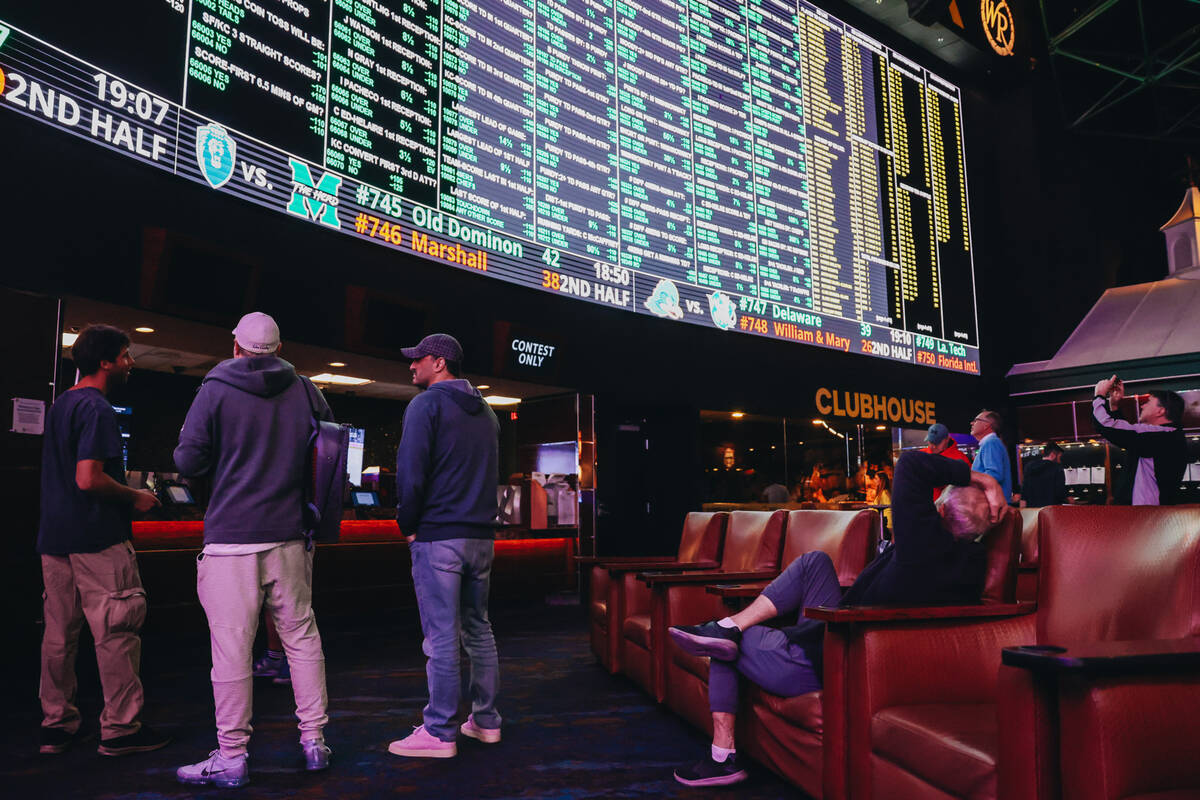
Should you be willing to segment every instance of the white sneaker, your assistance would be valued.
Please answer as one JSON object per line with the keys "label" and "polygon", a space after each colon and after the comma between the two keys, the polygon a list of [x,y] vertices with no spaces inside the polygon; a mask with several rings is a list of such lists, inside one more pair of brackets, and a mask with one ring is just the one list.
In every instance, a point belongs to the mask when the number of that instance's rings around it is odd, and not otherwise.
{"label": "white sneaker", "polygon": [[177,779],[182,783],[198,785],[212,785],[225,788],[239,787],[248,783],[248,754],[228,759],[221,756],[219,749],[211,752],[207,760],[177,768]]}
{"label": "white sneaker", "polygon": [[403,739],[391,742],[388,749],[390,753],[401,756],[435,758],[448,758],[456,756],[457,752],[456,742],[445,742],[428,733],[423,725],[415,727],[413,733]]}
{"label": "white sneaker", "polygon": [[468,737],[473,738],[485,743],[498,743],[501,739],[501,731],[499,728],[493,729],[487,729],[479,726],[474,722],[473,714],[468,716],[467,721],[460,726],[460,733]]}

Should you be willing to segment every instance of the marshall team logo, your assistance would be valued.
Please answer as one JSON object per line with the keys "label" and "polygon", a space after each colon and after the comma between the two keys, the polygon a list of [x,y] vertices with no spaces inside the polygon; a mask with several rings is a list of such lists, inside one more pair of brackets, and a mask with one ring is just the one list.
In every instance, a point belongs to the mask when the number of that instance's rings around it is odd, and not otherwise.
{"label": "marshall team logo", "polygon": [[294,158],[289,158],[292,175],[292,193],[286,209],[289,213],[307,218],[333,228],[340,228],[340,221],[337,214],[338,196],[342,181],[342,177],[329,173],[322,174],[319,180],[314,181],[311,169],[308,165]]}
{"label": "marshall team logo", "polygon": [[236,150],[236,144],[223,127],[214,123],[196,128],[196,157],[201,173],[214,189],[220,188],[230,180],[234,173]]}

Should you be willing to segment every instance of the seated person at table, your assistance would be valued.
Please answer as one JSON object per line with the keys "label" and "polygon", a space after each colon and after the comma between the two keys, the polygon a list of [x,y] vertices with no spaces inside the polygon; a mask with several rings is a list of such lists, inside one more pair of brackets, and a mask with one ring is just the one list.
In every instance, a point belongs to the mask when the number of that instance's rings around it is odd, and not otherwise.
{"label": "seated person at table", "polygon": [[[981,536],[998,520],[1006,507],[1002,488],[991,476],[970,471],[966,463],[915,450],[903,454],[895,466],[892,500],[895,543],[867,566],[843,597],[831,558],[819,550],[797,557],[743,612],[701,625],[670,627],[669,634],[689,654],[710,657],[709,690],[714,732],[710,758],[675,771],[676,781],[691,786],[729,785],[748,777],[737,760],[733,735],[738,699],[738,672],[776,695],[791,697],[821,689],[823,623],[802,618],[804,607],[848,605],[931,605],[979,602],[985,577],[986,555]],[[795,625],[777,629],[759,624],[781,615],[802,612]],[[932,500],[933,487],[950,485],[936,505]]]}

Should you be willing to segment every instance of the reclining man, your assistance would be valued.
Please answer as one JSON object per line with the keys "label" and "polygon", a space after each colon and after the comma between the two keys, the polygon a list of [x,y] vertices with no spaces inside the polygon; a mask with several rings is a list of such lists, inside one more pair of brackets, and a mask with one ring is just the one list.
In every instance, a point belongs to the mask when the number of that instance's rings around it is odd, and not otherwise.
{"label": "reclining man", "polygon": [[[1001,485],[989,475],[971,471],[965,462],[915,450],[903,454],[896,464],[893,489],[894,545],[875,558],[843,596],[834,566],[828,554],[817,550],[798,557],[745,609],[730,617],[693,626],[670,627],[669,633],[682,649],[694,655],[710,657],[709,690],[714,732],[710,758],[675,771],[676,781],[689,786],[729,785],[746,779],[746,773],[737,760],[734,739],[739,673],[776,695],[791,697],[821,689],[823,622],[799,618],[796,624],[778,630],[759,623],[809,607],[847,605],[928,605],[972,603],[980,600],[986,568],[986,551],[981,537],[1003,514],[1006,503]],[[950,484],[935,506],[932,489]]]}

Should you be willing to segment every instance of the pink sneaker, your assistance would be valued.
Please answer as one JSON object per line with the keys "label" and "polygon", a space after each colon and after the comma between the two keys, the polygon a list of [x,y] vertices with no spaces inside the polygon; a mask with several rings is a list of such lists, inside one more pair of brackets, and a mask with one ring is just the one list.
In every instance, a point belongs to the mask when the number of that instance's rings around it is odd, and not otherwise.
{"label": "pink sneaker", "polygon": [[400,756],[434,758],[450,758],[456,756],[457,748],[455,742],[445,742],[433,736],[426,731],[423,725],[416,727],[411,735],[403,739],[391,742],[388,749],[390,753]]}
{"label": "pink sneaker", "polygon": [[473,715],[469,715],[467,721],[460,726],[460,733],[471,738],[473,738],[485,743],[498,743],[501,739],[501,731],[499,728],[495,729],[488,729],[478,726],[473,719]]}

